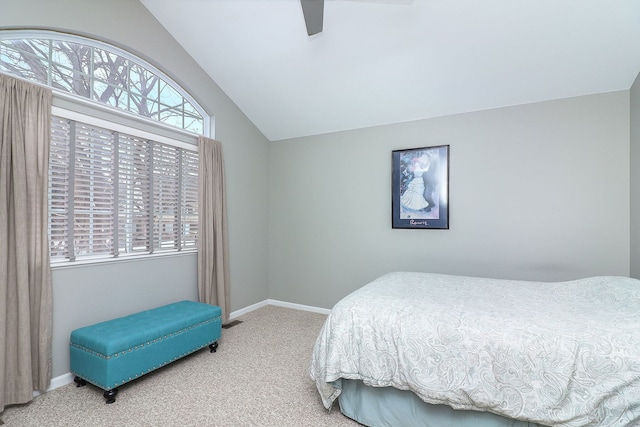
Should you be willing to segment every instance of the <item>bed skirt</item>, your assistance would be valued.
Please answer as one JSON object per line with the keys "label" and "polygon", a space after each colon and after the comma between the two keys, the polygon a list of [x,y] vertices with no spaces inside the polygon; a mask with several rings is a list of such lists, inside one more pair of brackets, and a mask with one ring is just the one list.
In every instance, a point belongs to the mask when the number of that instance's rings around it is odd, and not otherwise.
{"label": "bed skirt", "polygon": [[392,387],[374,387],[366,386],[362,381],[342,379],[342,391],[339,397],[339,404],[341,412],[346,416],[366,426],[373,427],[413,427],[417,426],[434,427],[450,426],[463,427],[545,427],[539,424],[509,419],[492,413],[463,410],[455,410],[445,405],[432,405],[423,401],[410,391],[396,389]]}

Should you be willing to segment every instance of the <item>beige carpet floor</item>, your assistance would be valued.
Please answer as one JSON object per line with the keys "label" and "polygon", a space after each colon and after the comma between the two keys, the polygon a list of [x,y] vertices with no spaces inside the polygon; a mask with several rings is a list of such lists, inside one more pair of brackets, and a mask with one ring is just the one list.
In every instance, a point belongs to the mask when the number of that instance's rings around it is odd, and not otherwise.
{"label": "beige carpet floor", "polygon": [[6,427],[105,426],[149,427],[172,426],[219,426],[224,427],[247,426],[323,426],[352,427],[361,425],[342,415],[337,407],[328,412],[323,406],[314,384],[308,374],[311,350],[326,315],[273,306],[266,306],[237,318],[244,322],[223,331],[217,352],[211,354],[207,348],[119,388],[115,404],[107,405],[100,389],[90,385],[78,388],[72,383],[41,395],[28,404],[7,407],[0,416]]}

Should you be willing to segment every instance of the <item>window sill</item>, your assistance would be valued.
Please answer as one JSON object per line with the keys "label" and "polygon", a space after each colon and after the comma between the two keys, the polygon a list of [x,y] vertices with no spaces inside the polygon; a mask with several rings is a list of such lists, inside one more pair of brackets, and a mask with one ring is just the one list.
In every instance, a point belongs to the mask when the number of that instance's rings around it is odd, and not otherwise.
{"label": "window sill", "polygon": [[123,255],[118,257],[108,258],[89,258],[77,260],[72,262],[68,261],[55,261],[51,262],[50,266],[52,270],[82,267],[89,267],[104,264],[131,262],[139,262],[147,260],[153,260],[159,258],[193,255],[199,252],[195,249],[190,249],[177,252],[156,253],[152,254],[130,255]]}

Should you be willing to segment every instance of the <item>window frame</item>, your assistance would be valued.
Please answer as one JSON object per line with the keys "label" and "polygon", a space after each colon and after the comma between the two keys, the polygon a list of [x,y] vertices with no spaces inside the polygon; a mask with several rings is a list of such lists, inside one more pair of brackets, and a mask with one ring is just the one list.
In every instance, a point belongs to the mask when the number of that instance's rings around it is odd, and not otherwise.
{"label": "window frame", "polygon": [[[52,75],[50,70],[53,60],[50,55],[47,59],[47,82],[45,83],[12,74],[7,71],[0,71],[25,80],[52,88],[55,95],[60,95],[64,98],[68,98],[79,104],[87,104],[104,111],[109,111],[138,120],[143,120],[152,124],[193,135],[210,136],[214,120],[191,94],[173,79],[152,64],[140,57],[114,45],[91,38],[83,36],[51,30],[33,30],[8,29],[0,31],[0,40],[15,40],[22,39],[51,40],[63,42],[80,44],[115,54],[129,61],[135,66],[140,66],[159,78],[158,87],[162,86],[175,91],[189,103],[203,119],[203,131],[199,134],[180,127],[173,126],[167,123],[138,114],[133,111],[120,108],[96,101],[93,96],[85,97],[58,89],[51,85]],[[90,78],[92,83],[100,78],[92,71]],[[130,97],[132,93],[131,82],[129,80],[126,90]],[[160,103],[160,92],[157,100],[149,99],[149,102]],[[185,113],[183,108],[183,119]],[[162,85],[163,81],[166,85]]]}
{"label": "window frame", "polygon": [[[31,39],[60,41],[80,44],[103,50],[118,55],[156,75],[171,90],[177,91],[203,118],[202,133],[198,133],[138,114],[134,111],[121,109],[95,100],[95,96],[85,97],[51,87],[50,76],[46,84],[13,74],[7,70],[0,70],[0,72],[37,85],[48,87],[53,91],[52,115],[66,119],[130,135],[139,138],[169,145],[198,153],[198,136],[213,137],[215,118],[207,113],[201,105],[178,83],[159,69],[140,57],[117,46],[88,37],[51,30],[25,29],[2,29],[0,33],[0,39]],[[112,255],[83,256],[72,261],[68,258],[59,258],[50,262],[51,268],[60,269],[72,268],[104,263],[127,262],[162,257],[171,257],[197,254],[197,239],[196,245],[179,249]],[[180,212],[184,207],[181,199],[177,208]],[[114,215],[118,216],[117,200]],[[51,57],[45,66],[51,67]],[[68,195],[66,199],[73,199],[73,195]],[[183,117],[185,109],[183,104]]]}
{"label": "window frame", "polygon": [[[177,140],[166,136],[156,134],[148,131],[135,128],[71,110],[66,109],[53,105],[52,110],[52,116],[88,125],[106,129],[112,132],[125,134],[137,138],[143,139],[193,152],[197,154],[198,148],[195,144]],[[78,258],[71,257],[51,259],[50,264],[52,268],[67,267],[89,264],[121,261],[126,260],[145,259],[152,257],[173,256],[197,253],[197,245],[193,247],[181,247],[171,250],[152,250],[148,252],[120,253],[108,255],[101,254],[91,255],[84,255]],[[118,203],[116,199],[113,215],[118,218]],[[177,209],[183,209],[182,200]],[[153,196],[150,203],[153,207]],[[154,233],[152,231],[152,246]],[[70,205],[67,209],[74,209]],[[150,194],[153,195],[153,187]],[[72,197],[68,196],[68,201]]]}

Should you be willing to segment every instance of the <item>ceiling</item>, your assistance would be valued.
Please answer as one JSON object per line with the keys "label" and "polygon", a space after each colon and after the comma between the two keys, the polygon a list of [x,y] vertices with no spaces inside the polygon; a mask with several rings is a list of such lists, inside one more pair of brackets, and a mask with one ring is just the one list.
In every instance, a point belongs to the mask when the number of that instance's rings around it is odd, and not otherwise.
{"label": "ceiling", "polygon": [[300,0],[140,0],[144,5],[190,54],[260,130],[271,141],[561,98],[629,89],[640,70],[640,0],[326,0],[324,10],[324,28],[321,34],[307,36]]}

